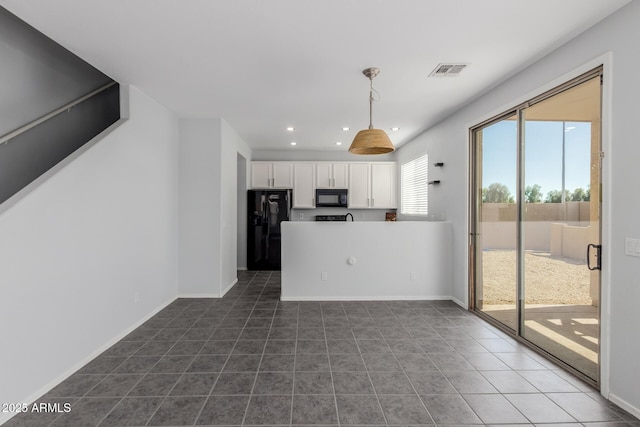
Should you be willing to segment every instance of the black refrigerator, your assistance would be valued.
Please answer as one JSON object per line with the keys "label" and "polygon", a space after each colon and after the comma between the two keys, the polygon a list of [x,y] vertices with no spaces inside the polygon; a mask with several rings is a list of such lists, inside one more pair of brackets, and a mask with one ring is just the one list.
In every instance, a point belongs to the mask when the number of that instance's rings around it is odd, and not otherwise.
{"label": "black refrigerator", "polygon": [[291,190],[248,190],[248,202],[247,265],[249,270],[281,270],[281,221],[290,221],[291,205]]}

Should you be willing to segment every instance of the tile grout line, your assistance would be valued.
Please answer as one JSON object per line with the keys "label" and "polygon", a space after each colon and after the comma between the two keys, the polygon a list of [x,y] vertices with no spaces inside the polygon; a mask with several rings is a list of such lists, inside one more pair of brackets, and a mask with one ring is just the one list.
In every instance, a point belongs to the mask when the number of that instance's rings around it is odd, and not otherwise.
{"label": "tile grout line", "polygon": [[[239,329],[239,332],[235,339],[230,349],[225,358],[221,358],[216,364],[224,361],[219,369],[220,370],[212,383],[213,384],[209,390],[209,392],[204,399],[204,403],[196,415],[195,421],[190,425],[195,425],[204,412],[204,408],[211,397],[213,397],[213,390],[218,383],[224,367],[228,364],[235,348],[241,340],[242,334],[249,329],[254,328],[262,328],[266,325],[265,321],[269,318],[255,318],[255,322],[252,323],[251,316],[262,308],[267,309],[271,309],[275,295],[277,284],[271,283],[272,278],[278,279],[274,272],[263,272],[263,274],[259,276],[255,272],[248,282],[241,281],[236,289],[225,302],[228,302],[225,307],[229,305],[236,308],[239,313],[233,317],[228,317],[230,312],[233,308],[225,310],[221,304],[217,304],[205,305],[202,299],[197,299],[187,304],[181,303],[175,306],[175,309],[165,312],[165,317],[158,318],[156,322],[152,326],[157,326],[164,323],[164,326],[160,327],[145,328],[145,331],[141,331],[138,335],[134,336],[133,335],[129,341],[124,341],[124,338],[117,343],[113,344],[123,343],[120,348],[123,353],[123,357],[117,354],[107,357],[122,357],[122,361],[113,367],[115,368],[110,369],[109,365],[111,361],[107,360],[97,364],[96,366],[100,367],[100,365],[104,366],[108,369],[98,369],[93,371],[96,373],[80,373],[82,368],[69,376],[70,377],[79,374],[82,376],[95,376],[95,377],[104,375],[104,377],[100,379],[92,386],[89,383],[90,386],[84,394],[80,395],[82,393],[70,393],[75,394],[79,396],[69,397],[69,399],[78,399],[73,403],[73,407],[80,402],[95,399],[105,399],[105,405],[100,405],[95,409],[106,408],[110,408],[102,418],[98,419],[96,425],[102,423],[114,413],[115,408],[128,398],[134,397],[147,398],[157,399],[158,405],[150,415],[146,422],[147,425],[150,424],[153,417],[157,415],[160,408],[168,399],[179,397],[190,398],[197,397],[201,398],[205,394],[195,396],[186,394],[182,396],[171,396],[170,394],[175,390],[182,378],[191,373],[198,375],[201,374],[209,374],[205,371],[210,368],[206,368],[203,372],[186,372],[195,362],[195,358],[201,355],[202,347],[191,359],[182,372],[171,373],[171,375],[175,375],[178,379],[168,390],[163,396],[159,396],[151,395],[152,393],[144,393],[147,394],[151,394],[148,396],[130,396],[131,391],[140,385],[146,375],[155,374],[151,372],[160,362],[165,356],[170,356],[169,352],[177,346],[186,336],[194,337],[183,341],[195,341],[214,342],[217,340],[212,340],[216,331],[221,329],[230,328]],[[421,399],[416,387],[413,383],[408,374],[414,371],[407,371],[404,366],[400,363],[401,359],[411,363],[411,359],[403,359],[404,351],[417,352],[417,348],[413,349],[413,348],[406,349],[402,342],[398,341],[395,343],[395,347],[390,345],[391,342],[395,342],[397,340],[405,340],[410,341],[419,346],[421,351],[420,354],[425,354],[428,359],[431,359],[431,354],[426,352],[422,345],[417,343],[416,341],[421,339],[420,336],[414,335],[411,331],[412,327],[423,327],[417,319],[427,319],[431,318],[428,315],[425,317],[418,307],[407,303],[406,301],[398,302],[393,301],[393,302],[386,301],[378,308],[373,306],[369,306],[364,302],[364,308],[365,308],[369,318],[374,321],[373,325],[369,325],[365,319],[360,319],[361,315],[359,311],[361,307],[354,306],[355,311],[349,311],[350,306],[343,305],[343,302],[337,301],[335,303],[340,303],[341,311],[346,315],[347,323],[347,327],[349,328],[351,337],[355,339],[357,350],[363,363],[364,363],[364,353],[361,352],[362,348],[359,346],[366,343],[360,343],[356,337],[357,327],[366,328],[371,327],[377,329],[379,333],[381,328],[388,328],[389,332],[388,337],[382,334],[381,338],[383,341],[389,348],[391,356],[388,360],[393,360],[400,365],[398,381],[401,377],[408,381],[413,391],[420,399],[422,405],[430,416],[435,426],[436,425],[435,421],[426,407],[425,401]],[[508,402],[510,406],[515,410],[514,414],[519,414],[523,417],[522,421],[526,420],[531,421],[528,417],[509,400],[506,396],[513,394],[523,394],[516,391],[512,393],[503,393],[489,380],[487,376],[490,370],[484,369],[481,370],[477,368],[475,363],[470,367],[458,366],[458,368],[462,367],[464,369],[454,369],[458,365],[455,360],[451,360],[452,363],[447,363],[447,357],[439,357],[443,368],[434,363],[434,371],[439,372],[447,384],[455,390],[455,395],[459,396],[472,413],[480,419],[481,425],[485,425],[483,420],[482,420],[466,399],[475,396],[481,395],[494,396],[500,396]],[[467,350],[473,350],[473,346],[470,349],[469,345],[479,344],[487,350],[487,354],[491,355],[504,363],[506,363],[496,355],[506,352],[499,350],[495,352],[484,346],[480,341],[481,338],[477,338],[475,334],[471,333],[476,331],[466,329],[467,326],[473,326],[466,321],[463,316],[446,306],[436,306],[432,306],[439,315],[440,319],[443,319],[434,323],[435,327],[430,323],[425,323],[428,325],[424,328],[435,328],[433,338],[438,338],[451,347],[450,349],[439,348],[446,351],[440,351],[440,356],[445,356],[448,354],[454,354],[459,356],[466,362],[471,364],[470,360],[474,360],[480,363],[479,367],[486,367],[482,358],[475,358],[467,359],[475,353],[475,352]],[[577,399],[579,394],[579,396],[586,397],[595,404],[594,409],[600,407],[608,412],[614,419],[607,422],[624,424],[630,426],[640,426],[637,419],[631,418],[627,419],[623,410],[608,407],[605,403],[601,403],[597,398],[598,397],[593,390],[587,390],[582,388],[577,385],[567,377],[559,374],[559,372],[543,364],[544,369],[540,369],[540,372],[547,372],[575,387],[575,391],[557,391],[543,392],[542,390],[548,387],[541,387],[536,386],[523,376],[523,373],[527,371],[527,369],[515,369],[509,364],[498,371],[513,372],[520,378],[528,384],[531,384],[533,390],[537,390],[537,392],[532,392],[529,394],[543,397],[553,403],[553,406],[548,406],[554,410],[559,409],[564,414],[568,415],[572,419],[571,423],[574,423],[579,417],[583,418],[586,416],[580,415],[573,416],[565,407],[565,406],[575,412],[571,404],[565,404],[564,397],[559,395],[566,394],[568,395],[575,394]],[[485,392],[481,393],[469,393],[463,394],[456,388],[448,377],[443,373],[446,372],[453,374],[459,371],[466,371],[467,368],[469,373],[474,372],[479,374],[478,379],[482,378],[495,388],[496,393]],[[180,324],[181,319],[183,324],[186,324],[192,320],[189,327],[184,328],[180,325],[180,329],[184,329],[183,333],[171,340],[176,340],[161,354],[137,354],[144,347],[154,343],[153,338],[170,325],[175,325],[176,329]],[[326,317],[321,302],[320,305],[320,314],[324,335],[325,347],[329,365],[329,372],[333,391],[334,403],[337,419],[337,425],[341,425],[337,400],[335,380],[338,376],[334,376],[333,368],[330,355],[329,339],[328,335],[332,334],[332,340],[341,340],[342,335],[333,335],[332,328],[340,328],[345,326],[336,322],[334,323],[330,322],[328,327],[324,320],[329,320],[331,317]],[[248,411],[251,401],[254,396],[255,387],[257,384],[258,375],[260,375],[260,367],[267,353],[266,348],[271,333],[276,324],[276,313],[282,302],[279,301],[275,303],[275,307],[271,316],[271,320],[267,334],[267,338],[264,344],[261,355],[258,361],[258,366],[255,375],[253,383],[249,392],[249,399],[242,417],[242,425],[246,423],[248,415]],[[301,310],[299,303],[296,308],[296,312],[295,341],[293,357],[292,384],[292,389],[291,394],[292,398],[290,410],[292,411],[289,420],[289,426],[293,426],[294,416],[293,412],[294,408],[295,388],[296,366],[298,362],[297,354],[298,346],[298,340],[305,337],[300,337],[301,330],[300,318]],[[112,393],[111,395],[94,396],[90,396],[90,393],[100,387],[105,385],[108,378],[113,379],[113,389],[117,391],[118,385],[118,381],[117,380],[119,376],[137,376],[141,376],[138,380],[134,381],[130,387],[127,387],[127,391],[120,395],[121,392],[113,393],[111,388],[107,387],[102,393]],[[160,358],[155,363],[151,360],[149,366],[151,367],[145,370],[119,373],[113,373],[129,361],[138,357],[143,357],[145,356],[156,356]],[[225,313],[222,318],[216,317],[207,317],[208,320],[211,320],[211,324],[217,323],[215,327],[211,328],[208,339],[198,338],[205,330],[192,330],[202,318],[203,320],[209,311],[211,314],[217,314],[218,311]],[[390,396],[398,396],[407,395],[408,390],[404,393],[388,393],[378,394],[378,391],[373,387],[373,393],[375,396],[384,419],[384,421],[388,426],[390,421],[387,417],[381,403],[381,397]],[[43,425],[51,426],[59,422],[65,422],[60,418],[64,417],[64,414],[56,414],[50,421],[45,419]],[[541,363],[529,353],[518,348],[514,347],[517,350],[512,353],[519,353],[530,358],[539,363]],[[401,337],[394,334],[392,328],[399,328],[409,335]],[[601,418],[589,415],[586,419],[589,421],[585,421],[581,424],[590,425],[587,423],[595,422]],[[457,335],[457,329],[465,332],[471,338],[468,340],[461,338]],[[369,370],[365,364],[365,371],[370,384],[373,386],[371,374],[376,371],[369,372]],[[159,348],[159,350],[145,351],[151,353],[161,353],[163,345],[158,345],[157,347],[149,346],[149,348]],[[415,365],[411,364],[406,367],[416,369],[423,366],[418,358],[418,363]],[[366,354],[385,354],[383,353],[377,353],[378,346],[371,346],[370,349],[374,352]],[[78,415],[86,416],[91,414],[92,411],[86,412],[80,411]],[[262,283],[256,286],[257,289],[253,289],[249,284],[258,282]],[[284,327],[290,327],[290,322],[285,321],[280,324]],[[242,351],[243,354],[250,354],[249,351],[254,351],[249,346],[247,351]],[[376,315],[382,318],[380,323],[375,323]],[[233,321],[241,320],[245,315],[244,321],[240,327],[239,323]],[[142,346],[128,345],[128,343],[138,342]],[[337,351],[352,351],[348,349],[342,350],[342,346],[338,346]],[[314,325],[308,322],[304,324],[311,329]],[[127,354],[130,350],[127,349],[132,347],[137,349],[131,353]],[[381,339],[379,338],[370,338],[365,335],[364,336],[363,340],[370,339]],[[380,310],[383,307],[391,312],[388,313]],[[315,315],[315,311],[311,310],[307,315]],[[347,395],[361,395],[357,393],[343,393]],[[110,404],[109,400],[115,402],[112,407],[107,406]],[[451,322],[449,324],[444,324],[444,318]],[[247,334],[245,338],[252,339],[252,335]],[[189,411],[187,417],[197,411]],[[498,338],[506,341],[508,337],[504,338],[498,336]],[[444,396],[442,393],[430,393],[437,395]],[[428,340],[431,336],[427,336],[422,339]],[[242,314],[242,311],[247,311],[249,314]],[[304,318],[305,321],[314,319],[311,318]],[[416,330],[417,335],[422,333],[418,330]],[[160,372],[156,373],[161,376],[164,372]],[[354,314],[350,318],[347,313]],[[516,364],[512,366],[524,366],[520,364]],[[519,361],[513,355],[515,362]],[[77,387],[81,392],[83,387]],[[191,390],[185,390],[185,393],[189,393]],[[539,371],[535,369],[528,369],[537,372]],[[74,389],[73,385],[67,389]],[[439,349],[434,347],[431,350],[437,350]],[[82,385],[82,382],[78,382],[77,385]],[[191,346],[187,345],[183,348],[188,348]],[[285,318],[285,320],[292,320],[294,319]],[[477,390],[476,388],[472,388],[471,391]],[[229,324],[223,324],[226,320]],[[452,378],[458,382],[459,382],[457,378]],[[40,400],[45,396],[41,396],[38,400]],[[480,407],[477,408],[480,410],[485,410]],[[573,425],[581,425],[579,422]],[[248,311],[247,306],[252,308]],[[478,324],[484,326],[483,322]],[[175,356],[183,356],[178,354],[175,354]],[[100,355],[93,359],[94,360],[101,356]],[[199,314],[200,310],[205,311]],[[169,334],[173,331],[166,331]],[[483,330],[477,333],[482,334]],[[444,368],[448,370],[445,371],[441,370]],[[418,370],[420,372],[428,372],[423,370],[422,371]],[[264,302],[264,307],[260,305]],[[65,399],[63,397],[55,399]],[[556,403],[556,398],[560,398]],[[416,405],[416,409],[419,409],[418,405]],[[437,331],[438,327],[442,330]],[[136,365],[131,362],[133,367]],[[157,341],[158,343],[162,343],[162,341]],[[207,357],[212,355],[203,355]],[[466,349],[468,352],[463,353]],[[507,354],[512,352],[506,351]],[[224,395],[231,395],[231,394],[228,393]],[[258,312],[257,315],[262,316]],[[223,339],[222,335],[219,339]],[[444,337],[448,335],[448,339]],[[366,344],[374,344],[373,342]],[[428,345],[426,341],[424,345]],[[184,356],[192,356],[184,354]],[[117,359],[113,361],[117,363]],[[171,367],[169,363],[169,371]],[[554,395],[554,399],[550,396]],[[251,331],[254,332],[261,332],[259,331]],[[389,323],[391,322],[398,322],[396,323]],[[489,327],[486,328],[491,331]],[[335,332],[341,332],[336,330]],[[231,337],[233,334],[229,334]],[[408,341],[406,344],[410,344]],[[258,359],[256,356],[254,359]],[[390,375],[390,379],[393,379]],[[557,396],[554,394],[560,394]],[[393,412],[389,414],[393,415]],[[333,310],[333,305],[331,309]],[[85,379],[90,380],[90,378]]]}
{"label": "tile grout line", "polygon": [[[291,407],[290,409],[291,411],[289,419],[289,425],[291,426],[293,425],[295,390],[295,386],[297,363],[297,353],[299,334],[298,335],[299,327],[299,304],[298,302],[296,313],[296,330],[294,350],[294,355],[292,377],[292,393],[291,391],[292,396]],[[281,302],[279,299],[276,309],[276,311]]]}
{"label": "tile grout line", "polygon": [[[159,363],[161,359],[169,353],[173,347],[175,347],[180,340],[186,333],[186,330],[181,336],[176,339],[176,342],[167,349],[164,354],[160,355],[160,359],[154,364],[150,367],[148,371],[144,372],[141,377],[128,391],[114,406],[105,416],[100,419],[100,420],[96,425],[100,425],[115,409],[118,405],[124,401],[124,400],[129,394],[137,385],[141,383],[145,376],[150,373],[153,368]],[[135,352],[127,357],[121,364],[112,371],[113,372],[116,370],[137,353],[143,347],[147,344],[151,342],[153,338],[161,332],[159,331],[147,340],[145,344],[142,345],[140,349]],[[179,313],[172,319],[173,321],[179,317]],[[155,413],[160,406],[164,400],[158,406],[154,412]],[[180,312],[180,313],[187,311],[188,307]],[[168,321],[167,325],[172,322]],[[106,376],[113,375],[111,373]],[[140,396],[143,397],[149,397],[147,396]],[[153,415],[148,419],[150,420]],[[174,385],[172,389],[176,386]],[[165,328],[167,327],[165,324]],[[180,379],[179,377],[178,383]],[[153,355],[148,355],[151,356]],[[118,374],[113,374],[116,375]]]}
{"label": "tile grout line", "polygon": [[[435,365],[443,375],[447,381],[453,388],[477,418],[485,425],[486,424],[479,415],[476,411],[469,403],[465,398],[464,394],[459,391],[450,381],[448,377],[442,371],[439,366]],[[441,335],[436,331],[446,343],[452,347],[456,354],[460,355],[465,361],[469,362],[459,350],[448,341],[445,337]],[[534,423],[527,417],[507,399],[505,398],[510,405],[527,420],[533,425]],[[473,366],[474,372],[479,373],[482,377],[486,379],[486,377],[482,373],[482,371],[478,370]],[[489,381],[491,385],[499,393],[490,393],[493,394],[498,394],[502,396],[504,395]],[[510,366],[505,364],[509,369],[507,372],[518,372]],[[475,342],[477,342],[475,338],[469,335],[471,339]],[[444,317],[449,320],[449,316],[443,313]],[[489,353],[497,357],[491,351],[487,349]],[[483,393],[467,393],[470,394],[485,394]],[[448,338],[451,339],[456,339],[454,338]]]}
{"label": "tile grout line", "polygon": [[[462,393],[456,388],[447,376],[442,370],[441,367],[434,363],[434,364],[440,373],[450,386],[455,390],[457,394],[465,403],[477,418],[485,425],[484,421],[481,418],[471,406],[464,397]],[[444,336],[443,336],[434,328],[435,333],[439,335],[442,340],[454,350],[455,354],[457,354],[461,357],[468,363],[467,359],[458,351],[458,349],[451,345]],[[446,315],[442,313],[436,308],[436,312],[437,311],[446,319],[450,321]],[[473,365],[474,371],[478,372]],[[427,355],[429,354],[425,352]],[[426,403],[425,406],[426,409]]]}
{"label": "tile grout line", "polygon": [[[194,425],[196,424],[208,402],[212,395],[213,391],[224,371],[224,368],[227,364],[237,344],[242,333],[242,330],[235,339],[234,344],[231,348],[227,357],[224,364],[220,367],[220,371],[206,398],[196,416],[194,421]],[[218,329],[221,329],[220,326],[225,319],[226,319],[228,314],[233,307],[233,304],[227,312],[227,313],[218,326],[215,330],[211,335],[212,338],[214,334]],[[245,287],[245,289],[249,286],[255,277],[255,273]],[[245,292],[243,291],[240,295]]]}
{"label": "tile grout line", "polygon": [[[486,425],[482,419],[476,411],[475,411],[464,397],[464,395],[457,389],[446,375],[438,365],[434,363],[439,372],[442,374],[445,379],[457,393],[457,394],[465,403],[477,418],[481,421],[483,425]],[[446,338],[439,333],[438,331],[434,329],[436,333],[440,336],[443,341],[453,348],[454,352],[464,359],[467,363],[471,364],[469,362],[459,350],[448,342]],[[484,377],[473,365],[474,371],[480,373],[480,375]],[[449,320],[449,317],[442,313],[445,319]],[[476,340],[469,335],[474,341]],[[496,391],[500,392],[499,391],[496,387]],[[512,369],[509,367],[510,371]],[[528,420],[525,416],[524,418]],[[494,388],[493,384],[491,384]],[[514,407],[516,410],[518,409]]]}
{"label": "tile grout line", "polygon": [[[415,392],[422,406],[425,410],[433,424],[437,425],[433,416],[426,406],[425,402],[423,401],[414,385],[409,378],[405,370],[393,349],[389,344],[386,337],[382,336],[389,346],[393,357],[396,361],[400,367],[402,373],[414,392]],[[406,330],[400,318],[398,318],[402,328],[411,336],[411,340],[415,342],[415,338],[411,334],[410,332]],[[431,359],[425,351],[421,348],[420,348],[425,355],[430,361]],[[434,366],[439,370],[439,369],[434,362]],[[448,382],[448,379],[441,373],[445,378]]]}
{"label": "tile grout line", "polygon": [[331,359],[328,346],[328,341],[325,323],[324,321],[325,317],[322,309],[322,305],[320,305],[321,314],[321,318],[325,340],[327,352],[327,356],[329,367],[329,372],[330,374],[333,393],[333,397],[336,414],[336,418],[338,426],[339,427],[341,426],[340,414],[337,402],[337,395],[335,389]]}
{"label": "tile grout line", "polygon": [[[212,391],[221,375],[224,368],[229,359],[238,340],[240,335],[239,335],[230,351],[226,361],[220,369],[216,380],[212,386],[208,396],[206,397],[200,410],[196,416],[194,422],[194,426],[201,414],[210,396]],[[183,377],[189,367],[187,366],[176,382],[167,393],[156,409],[144,425],[148,425],[164,403],[171,395],[171,393],[176,386]],[[210,337],[219,329],[221,329],[220,326],[223,320],[227,318],[227,314],[225,316],[214,330],[210,336]],[[249,283],[254,279],[252,278]],[[193,361],[188,365],[190,366]]]}
{"label": "tile grout line", "polygon": [[[356,343],[356,347],[358,350],[358,354],[363,363],[364,367],[366,373],[373,390],[377,403],[378,401],[378,406],[382,414],[386,426],[390,426],[389,425],[388,419],[382,407],[378,393],[374,384],[371,378],[370,373],[363,356],[352,329],[348,314],[345,309],[345,313],[347,314],[347,321],[352,334]],[[370,316],[369,310],[365,307],[367,313],[373,320],[373,316]],[[384,335],[381,334],[385,340]]]}
{"label": "tile grout line", "polygon": [[[267,335],[260,359],[257,366],[253,384],[249,393],[249,398],[246,405],[241,425],[245,425],[246,416],[253,397],[253,391],[257,382],[257,379],[260,372],[260,366],[264,357],[268,340],[269,335],[274,321],[275,311],[272,316],[271,322],[269,327],[269,331]],[[251,315],[254,311],[257,304],[264,291],[267,286],[272,275],[272,273],[270,273],[266,280],[261,292],[257,297],[254,306],[251,311],[243,328],[243,333],[246,325],[251,317]]]}
{"label": "tile grout line", "polygon": [[[108,398],[111,396],[98,396],[92,397],[87,395],[100,385],[111,375],[134,375],[137,373],[132,373],[114,374],[115,371],[133,357],[142,347],[148,343],[159,333],[160,329],[153,336],[149,337],[143,345],[133,353],[129,354],[121,363],[116,366],[109,372],[105,374],[81,374],[78,372],[84,368],[82,368],[69,376],[68,379],[75,375],[103,375],[105,377],[88,390],[81,396],[76,398],[78,399],[72,406],[78,403],[85,398],[89,399],[94,398]],[[102,423],[115,408],[119,404],[123,401],[126,396],[126,393],[107,413],[100,419],[96,425]],[[133,385],[132,385],[127,394],[141,382],[147,372],[141,374],[141,378]],[[60,414],[52,420],[47,426],[52,426],[58,419],[62,418],[64,414]],[[127,341],[119,340],[114,346],[122,342],[129,342]],[[149,369],[151,369],[159,362],[157,362]],[[92,361],[101,356],[100,354],[95,358]],[[172,346],[165,352],[167,352],[174,346]],[[116,354],[111,357],[118,357]],[[66,398],[72,397],[70,395]],[[138,342],[136,339],[134,342]],[[108,348],[105,352],[109,350]]]}
{"label": "tile grout line", "polygon": [[[171,392],[172,392],[183,377],[191,363],[193,363],[193,359],[191,362],[184,370],[180,375],[175,383],[167,392],[158,406],[148,419],[145,425],[149,425],[151,421],[158,412],[162,406],[167,400],[171,396]],[[168,351],[175,346],[186,333],[186,330],[184,334],[183,334],[177,339],[175,344]],[[193,301],[186,307],[193,305]],[[153,366],[155,367],[160,361],[159,361]],[[202,318],[202,315],[198,318],[198,319]],[[205,401],[203,405],[206,404],[206,398]],[[218,326],[214,331],[218,329]],[[186,308],[183,312],[187,310]],[[149,370],[153,369],[153,367]],[[197,422],[197,416],[196,419]]]}

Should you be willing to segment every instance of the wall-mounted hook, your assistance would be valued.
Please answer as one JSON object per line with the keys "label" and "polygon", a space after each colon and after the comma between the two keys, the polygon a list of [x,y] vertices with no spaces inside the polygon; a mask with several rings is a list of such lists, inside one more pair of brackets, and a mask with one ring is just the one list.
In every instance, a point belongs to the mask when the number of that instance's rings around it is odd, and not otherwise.
{"label": "wall-mounted hook", "polygon": [[437,167],[443,167],[444,165],[444,163],[442,162],[441,162],[434,163],[434,166]]}
{"label": "wall-mounted hook", "polygon": [[440,180],[435,180],[434,181],[430,181],[429,180],[428,185],[436,185],[440,184]]}

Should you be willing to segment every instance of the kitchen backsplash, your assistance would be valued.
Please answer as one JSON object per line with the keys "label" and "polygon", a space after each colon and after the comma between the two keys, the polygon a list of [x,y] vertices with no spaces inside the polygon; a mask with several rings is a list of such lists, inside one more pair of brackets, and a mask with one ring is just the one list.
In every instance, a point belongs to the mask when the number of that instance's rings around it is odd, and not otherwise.
{"label": "kitchen backsplash", "polygon": [[316,215],[345,215],[346,213],[350,213],[354,216],[354,221],[385,221],[385,216],[386,212],[395,211],[394,209],[359,209],[337,208],[317,208],[313,209],[292,209],[291,220],[294,221],[314,221]]}

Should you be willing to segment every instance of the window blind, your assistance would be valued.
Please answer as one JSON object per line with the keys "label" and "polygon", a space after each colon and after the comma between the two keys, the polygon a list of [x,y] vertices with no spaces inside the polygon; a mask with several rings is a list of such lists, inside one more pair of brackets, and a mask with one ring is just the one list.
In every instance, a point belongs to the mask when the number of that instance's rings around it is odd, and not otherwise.
{"label": "window blind", "polygon": [[428,155],[426,154],[406,163],[401,166],[401,213],[408,215],[422,215],[426,216],[428,212]]}

